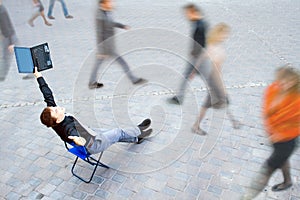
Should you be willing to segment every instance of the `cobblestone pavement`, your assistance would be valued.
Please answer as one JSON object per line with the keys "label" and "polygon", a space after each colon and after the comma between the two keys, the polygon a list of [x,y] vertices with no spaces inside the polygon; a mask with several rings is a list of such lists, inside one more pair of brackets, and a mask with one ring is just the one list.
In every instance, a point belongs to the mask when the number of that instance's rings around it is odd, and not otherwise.
{"label": "cobblestone pavement", "polygon": [[[272,80],[276,67],[289,62],[299,69],[300,1],[295,0],[263,1],[213,0],[194,1],[203,7],[207,19],[211,25],[224,21],[232,26],[232,35],[226,44],[228,56],[224,68],[224,78],[231,101],[231,109],[236,118],[244,124],[240,130],[234,129],[222,111],[210,111],[202,126],[209,131],[208,136],[203,137],[192,134],[190,128],[206,93],[205,86],[199,77],[190,83],[185,103],[181,106],[170,105],[165,102],[171,96],[178,86],[185,64],[184,60],[189,50],[188,37],[190,30],[189,24],[184,17],[181,8],[186,2],[181,0],[135,1],[116,0],[115,20],[131,25],[131,31],[118,31],[118,49],[131,66],[134,73],[149,79],[147,84],[140,86],[132,86],[120,68],[113,62],[106,62],[100,75],[105,87],[96,91],[87,90],[88,72],[93,63],[95,46],[94,15],[96,1],[66,1],[70,12],[75,18],[71,20],[64,19],[59,1],[55,4],[53,26],[49,27],[44,26],[41,19],[37,19],[34,28],[28,27],[27,20],[31,13],[31,0],[3,0],[15,25],[20,45],[31,46],[47,41],[50,47],[55,68],[43,73],[54,92],[57,102],[90,126],[106,129],[134,125],[146,117],[152,117],[154,133],[150,139],[139,145],[116,144],[103,153],[103,162],[110,166],[110,169],[99,168],[92,182],[87,184],[72,176],[70,171],[74,156],[67,152],[62,142],[53,131],[44,127],[39,121],[39,115],[44,106],[41,95],[34,80],[22,80],[22,76],[18,74],[14,58],[6,81],[0,83],[1,140],[0,155],[0,199],[83,199],[87,200],[100,199],[176,199],[180,200],[207,199],[239,199],[249,185],[251,178],[257,174],[260,167],[272,151],[261,123],[261,102],[264,89]],[[291,158],[293,187],[285,192],[272,193],[270,186],[282,180],[281,174],[277,171],[262,194],[256,199],[281,200],[300,200],[300,153],[299,148]],[[92,168],[80,161],[79,173],[86,177]],[[42,0],[47,10],[49,1]]]}

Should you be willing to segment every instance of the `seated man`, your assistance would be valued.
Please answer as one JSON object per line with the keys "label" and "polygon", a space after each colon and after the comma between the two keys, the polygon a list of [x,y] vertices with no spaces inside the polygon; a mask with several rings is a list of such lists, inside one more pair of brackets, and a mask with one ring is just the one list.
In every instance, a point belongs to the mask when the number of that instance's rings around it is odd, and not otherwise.
{"label": "seated man", "polygon": [[[82,125],[75,117],[66,115],[65,112],[65,108],[57,106],[54,100],[51,89],[48,86],[41,73],[37,71],[37,68],[35,68],[34,76],[36,77],[41,91],[47,104],[47,106],[43,111],[40,116],[41,122],[48,127],[51,127],[60,137],[64,141],[68,143],[74,143],[81,146],[85,146],[87,150],[90,154],[95,154],[103,151],[113,144],[117,142],[122,142],[135,143],[139,144],[147,137],[152,133],[152,129],[147,129],[150,127],[151,121],[150,119],[146,119],[140,124],[136,127],[129,128],[123,129],[116,128],[106,132],[100,132],[89,129]],[[90,138],[85,136],[90,135]]]}

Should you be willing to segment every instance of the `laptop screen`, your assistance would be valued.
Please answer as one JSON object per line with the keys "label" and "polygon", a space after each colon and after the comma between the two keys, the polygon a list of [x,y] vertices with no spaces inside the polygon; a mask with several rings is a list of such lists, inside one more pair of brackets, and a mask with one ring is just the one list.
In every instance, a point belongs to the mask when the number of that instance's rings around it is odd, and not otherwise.
{"label": "laptop screen", "polygon": [[52,64],[52,62],[50,56],[50,52],[49,47],[47,43],[45,43],[31,48],[31,51],[34,65],[38,68],[38,71],[41,71],[49,69],[53,67]]}
{"label": "laptop screen", "polygon": [[30,48],[20,47],[14,47],[14,50],[17,64],[19,73],[33,73],[34,71],[34,66],[31,54],[31,52]]}

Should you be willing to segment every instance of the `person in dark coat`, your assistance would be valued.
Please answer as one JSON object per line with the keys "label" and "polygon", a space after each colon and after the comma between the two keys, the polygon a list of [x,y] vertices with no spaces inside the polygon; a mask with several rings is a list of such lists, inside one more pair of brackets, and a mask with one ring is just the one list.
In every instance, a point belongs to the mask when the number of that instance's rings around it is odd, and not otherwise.
{"label": "person in dark coat", "polygon": [[16,44],[17,40],[16,33],[12,23],[10,17],[6,8],[2,3],[2,0],[0,0],[0,30],[1,28],[0,43],[1,50],[0,59],[0,81],[4,81],[8,73],[10,65],[10,59],[11,55],[13,52],[14,45]]}
{"label": "person in dark coat", "polygon": [[100,88],[104,84],[97,82],[97,74],[100,66],[104,60],[110,57],[116,57],[116,61],[121,65],[124,71],[133,84],[141,84],[146,82],[146,80],[141,78],[136,77],[131,71],[126,61],[120,56],[116,53],[115,46],[115,41],[113,36],[115,35],[115,27],[123,29],[128,30],[130,27],[114,21],[112,17],[113,4],[112,0],[99,0],[99,9],[97,9],[96,18],[96,28],[98,51],[96,61],[91,74],[89,84],[89,89]]}
{"label": "person in dark coat", "polygon": [[[193,30],[192,34],[191,38],[192,37],[194,41],[192,44],[192,50],[190,53],[190,62],[186,68],[186,69],[183,75],[184,79],[181,83],[179,91],[175,96],[170,99],[169,100],[170,103],[175,104],[182,104],[183,102],[185,90],[189,79],[190,79],[196,66],[196,65],[202,54],[203,50],[206,46],[206,38],[207,26],[208,26],[205,20],[201,10],[196,5],[192,4],[187,4],[184,8],[187,19],[192,22]],[[208,74],[207,70],[202,68],[203,69],[199,69],[201,73],[203,73]]]}

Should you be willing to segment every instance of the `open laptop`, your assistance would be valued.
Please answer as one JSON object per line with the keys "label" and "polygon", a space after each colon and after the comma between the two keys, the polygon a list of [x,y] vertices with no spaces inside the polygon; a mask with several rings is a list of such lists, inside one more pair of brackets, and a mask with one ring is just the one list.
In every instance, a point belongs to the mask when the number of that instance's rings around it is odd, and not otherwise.
{"label": "open laptop", "polygon": [[30,48],[24,47],[14,47],[14,50],[18,69],[19,73],[33,73],[34,71],[34,67],[36,66],[38,71],[41,71],[53,68],[52,61],[50,56],[50,52],[49,48],[48,43],[44,43]]}

